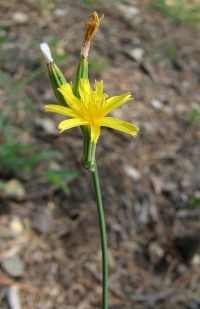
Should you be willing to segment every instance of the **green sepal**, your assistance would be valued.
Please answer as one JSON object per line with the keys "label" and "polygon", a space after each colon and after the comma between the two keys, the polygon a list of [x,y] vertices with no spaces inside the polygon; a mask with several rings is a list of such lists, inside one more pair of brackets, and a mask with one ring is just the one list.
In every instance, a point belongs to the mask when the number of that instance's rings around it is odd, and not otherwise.
{"label": "green sepal", "polygon": [[49,62],[51,63],[47,63],[47,65],[49,76],[52,86],[55,96],[59,104],[63,106],[68,107],[68,105],[66,101],[63,96],[58,90],[59,87],[64,84],[67,83],[62,73],[58,67],[54,62]]}

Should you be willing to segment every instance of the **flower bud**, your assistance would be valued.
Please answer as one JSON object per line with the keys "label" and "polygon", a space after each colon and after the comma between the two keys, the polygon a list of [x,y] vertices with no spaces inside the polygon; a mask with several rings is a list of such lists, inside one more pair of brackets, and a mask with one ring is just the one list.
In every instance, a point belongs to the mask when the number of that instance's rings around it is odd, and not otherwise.
{"label": "flower bud", "polygon": [[55,96],[59,104],[64,106],[68,107],[67,103],[63,96],[58,90],[58,88],[62,85],[66,83],[66,81],[62,73],[58,67],[54,62],[49,62],[51,63],[47,63],[48,72],[49,76],[52,86]]}
{"label": "flower bud", "polygon": [[64,99],[62,94],[58,91],[58,88],[62,85],[66,83],[66,81],[62,73],[58,67],[53,60],[49,47],[46,43],[42,43],[41,42],[40,47],[47,61],[46,65],[47,63],[48,72],[52,87],[56,98],[59,104],[64,106],[68,106],[65,99]]}

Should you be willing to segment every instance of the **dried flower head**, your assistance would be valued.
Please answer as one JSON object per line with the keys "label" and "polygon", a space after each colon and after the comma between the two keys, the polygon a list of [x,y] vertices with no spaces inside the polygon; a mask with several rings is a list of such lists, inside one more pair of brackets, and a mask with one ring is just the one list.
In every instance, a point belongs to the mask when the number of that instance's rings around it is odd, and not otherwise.
{"label": "dried flower head", "polygon": [[89,16],[87,18],[84,23],[85,25],[85,29],[84,42],[88,42],[91,41],[96,31],[99,26],[101,21],[104,17],[104,15],[99,19],[98,15],[97,15],[96,11]]}

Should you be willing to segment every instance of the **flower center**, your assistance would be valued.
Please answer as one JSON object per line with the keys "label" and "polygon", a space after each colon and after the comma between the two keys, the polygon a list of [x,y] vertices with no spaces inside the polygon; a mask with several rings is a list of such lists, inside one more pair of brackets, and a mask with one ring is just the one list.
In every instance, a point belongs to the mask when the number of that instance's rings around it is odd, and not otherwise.
{"label": "flower center", "polygon": [[93,93],[89,93],[91,94],[85,92],[83,96],[81,97],[82,109],[82,118],[92,124],[94,124],[94,121],[97,119],[102,117],[103,115],[103,111],[105,107],[106,103],[107,94],[103,94],[101,98],[95,91]]}

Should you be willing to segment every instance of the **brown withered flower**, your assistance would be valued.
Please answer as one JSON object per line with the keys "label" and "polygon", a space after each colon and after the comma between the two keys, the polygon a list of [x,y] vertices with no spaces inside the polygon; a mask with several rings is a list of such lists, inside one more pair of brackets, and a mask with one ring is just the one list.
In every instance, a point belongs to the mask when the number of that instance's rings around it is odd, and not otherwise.
{"label": "brown withered flower", "polygon": [[88,42],[91,41],[96,31],[99,26],[101,21],[104,17],[104,15],[103,14],[101,18],[99,18],[95,10],[91,15],[90,14],[84,22],[85,26],[85,29],[84,42]]}
{"label": "brown withered flower", "polygon": [[101,18],[99,18],[95,10],[91,15],[90,14],[84,22],[85,26],[85,32],[83,41],[83,45],[81,51],[81,56],[86,59],[87,59],[90,46],[90,42],[92,39],[95,33],[99,26],[101,21],[104,17],[104,15],[103,14]]}

